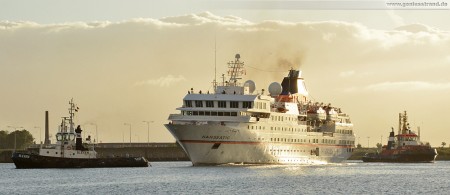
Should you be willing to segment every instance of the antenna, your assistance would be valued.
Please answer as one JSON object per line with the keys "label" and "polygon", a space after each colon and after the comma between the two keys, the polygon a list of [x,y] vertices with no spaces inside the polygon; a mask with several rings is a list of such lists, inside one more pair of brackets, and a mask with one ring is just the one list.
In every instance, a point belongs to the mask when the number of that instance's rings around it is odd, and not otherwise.
{"label": "antenna", "polygon": [[222,84],[224,87],[225,83],[225,76],[226,75],[222,74]]}
{"label": "antenna", "polygon": [[398,134],[403,134],[401,133],[402,125],[402,115],[403,114],[399,113],[399,123],[398,130]]}
{"label": "antenna", "polygon": [[418,131],[418,137],[420,141],[420,126],[417,127]]}
{"label": "antenna", "polygon": [[69,118],[69,124],[70,132],[74,132],[74,123],[73,123],[75,112],[74,114],[74,110],[76,112],[78,111],[74,102],[73,101],[73,97],[69,102],[70,107],[69,110],[70,117]]}
{"label": "antenna", "polygon": [[217,87],[217,77],[216,79],[217,75],[217,71],[216,58],[217,49],[216,44],[217,34],[215,34],[215,51],[214,49],[215,54],[214,59],[215,63],[214,61],[215,66],[215,70],[214,85],[213,83],[214,87],[214,93],[216,93]]}
{"label": "antenna", "polygon": [[240,84],[236,82],[243,78],[238,77],[244,74],[245,74],[244,66],[244,62],[241,62],[240,59],[240,54],[236,54],[235,56],[235,60],[233,61],[228,62],[228,66],[229,70],[228,71],[228,75],[230,76],[229,83],[228,81],[229,86],[237,86]]}

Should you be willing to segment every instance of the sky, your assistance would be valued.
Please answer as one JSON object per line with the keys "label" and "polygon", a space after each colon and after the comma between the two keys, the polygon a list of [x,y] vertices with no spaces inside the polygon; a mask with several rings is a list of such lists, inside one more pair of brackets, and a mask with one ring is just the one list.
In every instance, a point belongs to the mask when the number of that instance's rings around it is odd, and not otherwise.
{"label": "sky", "polygon": [[[164,127],[169,113],[175,113],[188,89],[211,91],[215,60],[219,75],[226,71],[226,62],[231,61],[238,52],[248,68],[244,80],[254,80],[258,90],[266,89],[271,82],[280,82],[290,68],[301,68],[311,99],[338,107],[351,116],[358,142],[372,147],[382,139],[385,144],[391,126],[397,128],[398,112],[408,111],[412,128],[420,126],[422,139],[437,147],[442,142],[450,143],[450,131],[445,122],[448,116],[450,93],[450,28],[448,7],[387,8],[368,0],[368,4],[355,1],[336,2],[312,5],[305,1],[183,1],[179,0],[159,1],[121,1],[115,0],[83,1],[66,1],[44,0],[38,1],[0,0],[0,130],[13,131],[9,126],[22,127],[32,132],[38,142],[44,138],[44,111],[50,111],[51,134],[55,133],[62,117],[67,115],[68,102],[72,97],[80,108],[76,122],[82,126],[86,133],[98,138],[103,142],[120,142],[130,140],[130,127],[123,123],[131,123],[131,142],[158,142],[174,142],[173,138]],[[151,121],[148,132],[147,125],[143,121]]]}

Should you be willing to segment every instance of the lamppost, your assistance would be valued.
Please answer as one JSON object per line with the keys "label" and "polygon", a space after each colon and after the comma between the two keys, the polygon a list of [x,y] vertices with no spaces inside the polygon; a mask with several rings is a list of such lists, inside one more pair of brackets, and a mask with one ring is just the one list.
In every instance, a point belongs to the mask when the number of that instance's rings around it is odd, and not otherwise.
{"label": "lamppost", "polygon": [[137,141],[139,144],[139,135],[138,134],[134,134],[134,136],[136,136]]}
{"label": "lamppost", "polygon": [[148,145],[150,145],[149,142],[149,124],[155,122],[153,121],[144,121],[142,122],[147,123],[148,130],[147,128],[148,132]]}
{"label": "lamppost", "polygon": [[366,137],[368,138],[368,149],[370,145],[369,143],[370,137]]}
{"label": "lamppost", "polygon": [[37,126],[33,127],[35,128],[39,128],[39,135],[40,135],[39,137],[40,139],[39,138],[40,142],[38,143],[42,144],[41,133],[41,127]]}
{"label": "lamppost", "polygon": [[7,127],[15,129],[14,130],[14,154],[16,150],[16,141],[17,129],[22,128],[23,130],[23,127],[9,126]]}
{"label": "lamppost", "polygon": [[98,134],[98,128],[97,124],[93,123],[88,123],[91,125],[95,125],[96,129],[96,143],[99,143]]}
{"label": "lamppost", "polygon": [[129,123],[124,123],[124,125],[128,125],[129,126],[129,130],[130,142],[130,148],[131,146],[131,124]]}

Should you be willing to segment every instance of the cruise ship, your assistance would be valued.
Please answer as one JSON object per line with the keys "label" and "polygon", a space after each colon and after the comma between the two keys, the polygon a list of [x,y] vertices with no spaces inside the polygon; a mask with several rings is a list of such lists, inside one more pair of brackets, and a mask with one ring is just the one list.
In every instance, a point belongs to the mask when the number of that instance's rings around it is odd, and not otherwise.
{"label": "cruise ship", "polygon": [[337,163],[344,161],[350,156],[354,147],[355,137],[350,117],[339,108],[326,104],[310,100],[300,70],[288,69],[288,76],[283,78],[282,83],[274,82],[269,85],[267,93],[264,89],[257,91],[255,83],[251,80],[241,83],[241,76],[245,74],[244,63],[240,58],[240,54],[236,54],[233,61],[228,62],[228,81],[222,74],[222,83],[213,81],[214,93],[190,90],[184,98],[178,114],[170,114],[168,118],[169,122],[165,126],[188,155],[194,166],[201,165],[244,164],[314,164]]}

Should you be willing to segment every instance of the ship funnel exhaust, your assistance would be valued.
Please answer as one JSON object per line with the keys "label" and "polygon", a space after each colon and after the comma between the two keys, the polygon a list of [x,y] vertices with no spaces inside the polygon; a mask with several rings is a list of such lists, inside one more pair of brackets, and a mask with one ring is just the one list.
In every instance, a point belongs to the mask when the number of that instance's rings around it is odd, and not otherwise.
{"label": "ship funnel exhaust", "polygon": [[49,137],[49,116],[48,111],[45,111],[45,134],[44,145],[47,145],[51,144]]}
{"label": "ship funnel exhaust", "polygon": [[395,140],[394,129],[392,126],[392,131],[390,133],[388,142],[387,149],[394,149],[395,145]]}
{"label": "ship funnel exhaust", "polygon": [[83,150],[83,151],[87,149],[82,145],[82,136],[81,138],[82,128],[81,130],[80,126],[79,124],[75,130],[76,136],[76,150]]}
{"label": "ship funnel exhaust", "polygon": [[301,78],[301,72],[298,70],[291,69],[289,72],[288,76],[284,78],[281,85],[282,85],[282,89],[283,89],[281,94],[283,95],[294,94],[300,94],[306,96],[308,95],[303,78]]}

